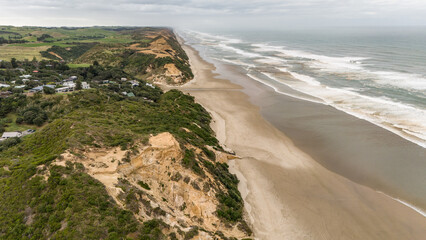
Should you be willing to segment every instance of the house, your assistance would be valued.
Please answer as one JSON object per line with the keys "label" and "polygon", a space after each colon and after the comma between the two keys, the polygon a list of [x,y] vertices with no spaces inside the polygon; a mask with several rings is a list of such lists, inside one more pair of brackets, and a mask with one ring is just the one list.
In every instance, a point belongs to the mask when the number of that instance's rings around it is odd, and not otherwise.
{"label": "house", "polygon": [[139,82],[136,80],[131,80],[130,82],[132,85],[132,87],[139,86]]}
{"label": "house", "polygon": [[45,85],[41,86],[38,86],[29,90],[29,92],[39,92],[43,91],[44,86],[45,87],[48,87],[54,89],[55,89],[55,85]]}
{"label": "house", "polygon": [[73,88],[67,87],[63,87],[55,89],[55,92],[59,92],[57,93],[64,92],[69,92],[75,90]]}
{"label": "house", "polygon": [[90,84],[89,84],[86,82],[82,82],[82,89],[90,89]]}
{"label": "house", "polygon": [[121,78],[121,81],[127,81],[127,78]]}
{"label": "house", "polygon": [[43,86],[38,86],[36,87],[35,87],[29,90],[30,93],[41,92],[43,90]]}
{"label": "house", "polygon": [[70,76],[69,79],[70,81],[74,81],[78,79],[78,77],[76,76]]}
{"label": "house", "polygon": [[24,83],[30,81],[30,79],[24,78],[26,79],[22,79],[22,80]]}
{"label": "house", "polygon": [[125,92],[121,92],[122,95],[129,97],[135,97],[134,93],[130,92],[129,93]]}
{"label": "house", "polygon": [[72,82],[67,82],[63,83],[63,86],[73,88],[75,88],[76,84],[75,83],[71,81]]}
{"label": "house", "polygon": [[34,70],[33,73],[39,73],[39,71],[38,70]]}
{"label": "house", "polygon": [[26,87],[26,85],[17,85],[19,86],[15,86],[14,88],[21,89]]}
{"label": "house", "polygon": [[151,83],[147,83],[144,85],[151,87],[151,88],[155,88]]}
{"label": "house", "polygon": [[25,78],[26,79],[32,77],[32,75],[21,75],[20,78]]}
{"label": "house", "polygon": [[0,97],[3,98],[5,98],[11,95],[13,93],[9,91],[1,91],[0,93]]}
{"label": "house", "polygon": [[20,132],[4,132],[1,138],[4,139],[12,138],[17,137],[21,137],[22,135],[22,133]]}
{"label": "house", "polygon": [[11,86],[8,84],[4,84],[0,83],[0,88],[4,87],[7,88]]}

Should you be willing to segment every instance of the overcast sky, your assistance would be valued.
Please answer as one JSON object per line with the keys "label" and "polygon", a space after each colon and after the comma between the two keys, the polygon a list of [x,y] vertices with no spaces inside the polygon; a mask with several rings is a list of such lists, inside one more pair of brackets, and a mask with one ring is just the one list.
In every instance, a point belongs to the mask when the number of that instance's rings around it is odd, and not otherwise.
{"label": "overcast sky", "polygon": [[80,26],[102,25],[155,26],[167,26],[187,28],[219,27],[217,28],[244,27],[258,28],[265,27],[274,28],[278,27],[313,26],[361,26],[406,25],[426,25],[426,0],[110,0],[106,1],[94,0],[0,0],[0,25]]}

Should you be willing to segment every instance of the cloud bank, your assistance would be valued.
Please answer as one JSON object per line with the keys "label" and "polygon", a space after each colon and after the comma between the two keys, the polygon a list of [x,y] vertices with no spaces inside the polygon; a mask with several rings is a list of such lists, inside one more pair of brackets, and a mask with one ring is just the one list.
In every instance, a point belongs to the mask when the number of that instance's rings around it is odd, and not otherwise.
{"label": "cloud bank", "polygon": [[255,28],[266,27],[319,26],[401,25],[426,25],[426,0],[320,0],[182,0],[113,0],[107,1],[93,0],[89,1],[85,0],[0,0],[0,24],[23,25],[66,26],[115,25],[147,25],[202,28],[203,27],[251,27]]}

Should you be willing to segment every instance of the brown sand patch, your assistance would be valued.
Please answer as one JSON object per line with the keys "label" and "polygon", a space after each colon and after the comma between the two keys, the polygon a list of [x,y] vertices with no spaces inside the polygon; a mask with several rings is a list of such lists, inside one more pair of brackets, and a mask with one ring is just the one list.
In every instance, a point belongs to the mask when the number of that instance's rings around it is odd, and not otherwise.
{"label": "brown sand patch", "polygon": [[62,60],[64,59],[61,57],[61,56],[54,52],[47,52],[50,54],[57,57],[58,58]]}
{"label": "brown sand patch", "polygon": [[[197,226],[212,232],[221,231],[227,236],[234,236],[240,238],[247,236],[236,227],[226,226],[216,215],[216,208],[218,204],[216,196],[216,188],[210,187],[217,184],[213,176],[206,171],[206,176],[201,177],[189,169],[182,166],[183,152],[179,144],[172,134],[166,132],[150,137],[148,146],[139,145],[139,153],[125,160],[128,152],[119,148],[103,149],[88,149],[81,153],[85,157],[78,157],[69,153],[62,154],[63,158],[51,164],[62,165],[67,161],[83,163],[88,174],[104,184],[109,193],[121,208],[127,208],[126,200],[122,198],[123,190],[120,186],[120,179],[124,179],[134,187],[143,192],[138,202],[140,211],[134,216],[142,222],[154,218],[160,218],[169,225],[174,226],[178,225],[185,231],[189,230],[188,226]],[[152,209],[161,209],[164,213],[160,216],[152,215]],[[149,189],[142,187],[139,182],[147,184]],[[191,146],[197,152],[201,154],[202,150]],[[206,235],[204,239],[211,239]],[[225,154],[220,158],[226,158]]]}
{"label": "brown sand patch", "polygon": [[166,76],[181,76],[182,74],[182,72],[178,69],[177,68],[174,64],[165,64],[164,67],[166,70]]}
{"label": "brown sand patch", "polygon": [[146,48],[142,47],[141,48],[139,43],[130,45],[128,48],[129,49],[135,50],[139,52],[140,53],[148,54],[152,54],[156,56],[157,58],[164,57],[173,57],[175,53],[175,52],[172,47],[168,44],[164,37],[162,37],[150,43],[150,46]]}

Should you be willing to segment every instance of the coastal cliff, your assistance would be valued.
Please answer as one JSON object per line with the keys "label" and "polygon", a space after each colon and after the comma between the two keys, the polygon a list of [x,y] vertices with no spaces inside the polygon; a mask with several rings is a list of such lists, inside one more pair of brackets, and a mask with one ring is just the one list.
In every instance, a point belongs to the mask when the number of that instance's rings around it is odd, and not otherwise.
{"label": "coastal cliff", "polygon": [[[42,53],[43,61],[34,60],[29,66],[24,60],[2,61],[2,73],[12,73],[16,67],[8,68],[14,64],[26,71],[32,71],[32,75],[67,76],[74,74],[77,81],[87,81],[88,89],[77,89],[64,93],[48,93],[48,87],[44,86],[43,92],[18,92],[0,100],[2,105],[1,113],[7,130],[22,127],[33,127],[36,132],[15,140],[1,143],[0,158],[0,239],[242,239],[251,236],[251,231],[243,217],[243,200],[237,186],[239,181],[228,169],[228,160],[237,157],[222,148],[210,127],[211,117],[202,106],[194,102],[194,98],[176,90],[165,92],[151,83],[182,84],[193,77],[187,58],[171,30],[166,28],[117,28],[112,35],[117,43],[100,37],[88,47],[81,42],[79,52],[71,46],[53,45]],[[46,35],[63,37],[62,30],[40,29]],[[6,108],[6,103],[15,108]]]}

